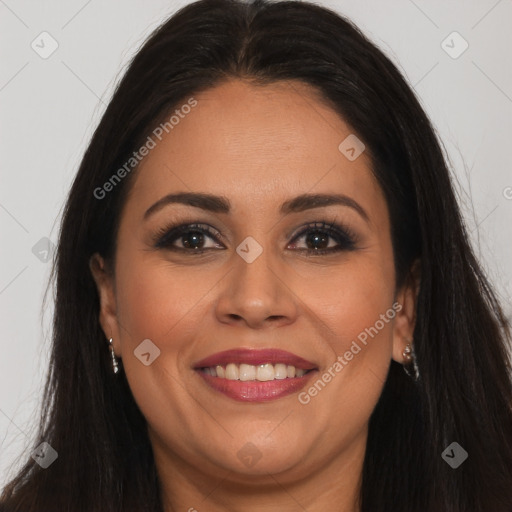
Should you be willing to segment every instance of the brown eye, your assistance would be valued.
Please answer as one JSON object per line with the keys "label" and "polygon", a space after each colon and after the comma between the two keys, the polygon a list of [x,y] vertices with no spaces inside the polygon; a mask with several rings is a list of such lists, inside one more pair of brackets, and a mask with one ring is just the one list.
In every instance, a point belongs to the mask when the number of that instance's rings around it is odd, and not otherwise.
{"label": "brown eye", "polygon": [[[219,246],[218,244],[209,247],[205,247],[206,239],[214,239],[220,236],[210,226],[198,224],[189,224],[171,228],[167,228],[157,235],[158,240],[155,245],[158,248],[163,248],[176,251],[191,252],[197,254],[205,252],[205,251]],[[182,247],[175,245],[177,241]]]}
{"label": "brown eye", "polygon": [[[346,229],[340,227],[333,223],[329,224],[322,222],[310,224],[294,238],[294,241],[303,238],[305,239],[306,249],[301,249],[312,255],[324,254],[336,252],[344,250],[349,251],[354,250],[356,245],[355,236]],[[329,240],[334,240],[334,246]]]}

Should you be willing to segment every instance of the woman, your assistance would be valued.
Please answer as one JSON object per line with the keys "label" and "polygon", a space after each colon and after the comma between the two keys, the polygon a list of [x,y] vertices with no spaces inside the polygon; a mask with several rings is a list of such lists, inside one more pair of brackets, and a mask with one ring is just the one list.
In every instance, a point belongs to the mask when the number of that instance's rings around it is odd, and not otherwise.
{"label": "woman", "polygon": [[3,493],[2,511],[212,511],[267,510],[511,512],[512,508],[512,394],[508,326],[499,305],[470,248],[440,146],[423,110],[395,66],[349,22],[331,11],[306,2],[202,0],[179,10],[148,39],[122,79],[90,143],[70,192],[63,219],[55,270],[56,300],[51,370],[45,396],[45,413],[33,455]]}

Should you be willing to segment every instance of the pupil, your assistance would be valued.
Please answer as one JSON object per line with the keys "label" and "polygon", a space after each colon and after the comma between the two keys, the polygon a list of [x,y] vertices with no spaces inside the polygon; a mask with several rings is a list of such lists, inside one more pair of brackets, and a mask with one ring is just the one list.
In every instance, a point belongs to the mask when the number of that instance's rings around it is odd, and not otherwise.
{"label": "pupil", "polygon": [[[199,248],[195,246],[194,243],[201,245],[201,244],[203,240],[203,234],[198,232],[191,232],[190,234],[186,235],[183,236],[183,241],[184,241],[183,245],[187,248],[191,248],[196,249]],[[190,240],[195,240],[191,243]]]}
{"label": "pupil", "polygon": [[[313,246],[315,245],[313,244],[320,243],[326,243],[329,237],[325,234],[312,234],[310,233],[307,237],[306,239],[308,247],[309,248],[318,249],[319,247]],[[324,247],[320,247],[321,248],[326,248]]]}

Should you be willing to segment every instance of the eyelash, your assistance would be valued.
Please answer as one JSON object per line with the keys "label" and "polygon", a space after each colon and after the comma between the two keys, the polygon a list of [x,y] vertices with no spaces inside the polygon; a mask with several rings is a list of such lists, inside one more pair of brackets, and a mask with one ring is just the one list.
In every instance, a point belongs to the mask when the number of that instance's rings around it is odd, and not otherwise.
{"label": "eyelash", "polygon": [[[356,247],[357,237],[351,230],[346,227],[342,227],[334,222],[328,223],[324,221],[319,221],[307,225],[293,238],[292,243],[310,233],[323,233],[336,240],[338,246],[325,249],[296,249],[311,255],[322,255],[335,253],[341,251],[353,251]],[[171,244],[187,233],[200,233],[205,234],[213,238],[223,238],[221,234],[206,224],[192,223],[190,224],[183,224],[175,226],[171,225],[160,229],[153,237],[155,248],[160,249],[164,248],[170,250],[178,252],[186,252],[196,255],[202,254],[214,248],[200,249],[190,249],[175,247]]]}

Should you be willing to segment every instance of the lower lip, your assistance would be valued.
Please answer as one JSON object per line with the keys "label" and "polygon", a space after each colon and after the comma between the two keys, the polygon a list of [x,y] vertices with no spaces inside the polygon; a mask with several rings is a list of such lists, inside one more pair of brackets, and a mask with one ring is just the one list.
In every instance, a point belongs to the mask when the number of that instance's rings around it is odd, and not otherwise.
{"label": "lower lip", "polygon": [[262,382],[258,381],[251,381],[229,380],[225,378],[213,377],[199,370],[198,373],[211,388],[235,400],[246,402],[266,402],[278,399],[296,392],[305,386],[309,379],[317,371],[313,370],[301,377],[289,378]]}

